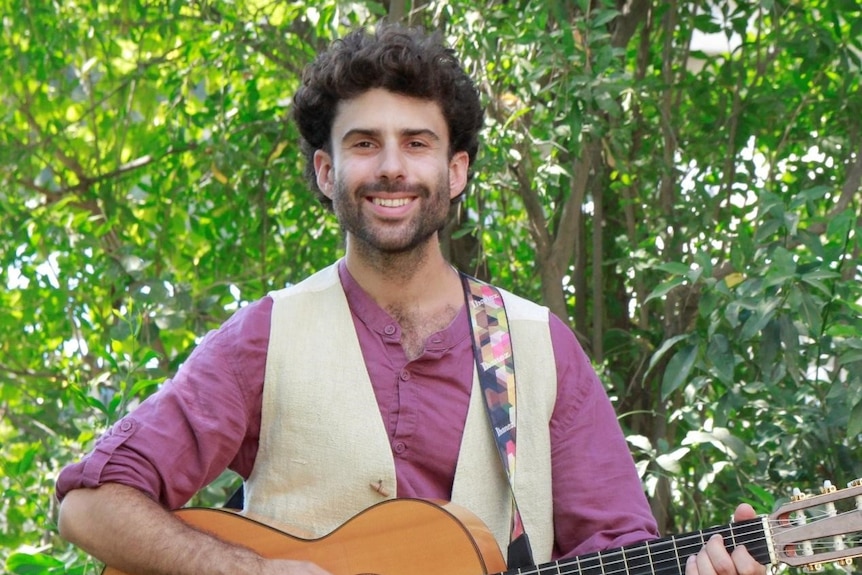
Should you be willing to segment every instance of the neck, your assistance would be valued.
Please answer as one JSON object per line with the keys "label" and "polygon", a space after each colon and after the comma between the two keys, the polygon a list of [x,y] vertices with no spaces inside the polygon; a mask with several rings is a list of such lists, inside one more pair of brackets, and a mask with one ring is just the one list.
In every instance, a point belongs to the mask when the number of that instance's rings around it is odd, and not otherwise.
{"label": "neck", "polygon": [[346,266],[358,284],[384,309],[405,306],[414,306],[418,302],[445,301],[450,304],[463,303],[463,296],[458,275],[443,256],[438,242],[430,241],[413,250],[401,253],[382,253],[367,246],[348,234],[346,256]]}

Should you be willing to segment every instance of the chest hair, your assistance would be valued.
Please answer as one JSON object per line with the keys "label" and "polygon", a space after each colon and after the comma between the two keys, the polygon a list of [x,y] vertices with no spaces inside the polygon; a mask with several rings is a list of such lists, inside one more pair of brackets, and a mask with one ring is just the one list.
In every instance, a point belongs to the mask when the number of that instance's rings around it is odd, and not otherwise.
{"label": "chest hair", "polygon": [[409,361],[415,360],[424,353],[426,342],[430,336],[448,327],[458,313],[458,308],[447,304],[444,308],[428,312],[420,310],[408,310],[393,308],[387,310],[392,317],[397,321],[401,329],[401,344]]}

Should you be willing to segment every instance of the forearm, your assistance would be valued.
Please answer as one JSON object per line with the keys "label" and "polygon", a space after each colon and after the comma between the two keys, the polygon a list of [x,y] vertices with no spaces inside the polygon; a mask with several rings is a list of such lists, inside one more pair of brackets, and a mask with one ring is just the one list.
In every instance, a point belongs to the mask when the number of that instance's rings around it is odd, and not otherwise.
{"label": "forearm", "polygon": [[223,542],[188,526],[146,496],[132,488],[117,484],[107,484],[95,489],[78,489],[69,493],[63,501],[60,509],[59,528],[62,536],[105,563],[124,572],[137,575],[198,574],[237,574],[262,572],[264,560],[253,551]]}

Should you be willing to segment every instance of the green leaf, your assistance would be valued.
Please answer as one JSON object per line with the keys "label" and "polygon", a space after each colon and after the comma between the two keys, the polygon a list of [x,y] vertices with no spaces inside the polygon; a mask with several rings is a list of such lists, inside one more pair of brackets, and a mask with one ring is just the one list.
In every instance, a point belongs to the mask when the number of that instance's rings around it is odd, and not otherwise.
{"label": "green leaf", "polygon": [[839,213],[830,219],[827,225],[827,236],[843,240],[848,235],[855,225],[856,217],[854,210],[848,209]]}
{"label": "green leaf", "polygon": [[841,278],[841,274],[831,270],[818,268],[808,272],[803,273],[800,277],[804,280],[833,280]]}
{"label": "green leaf", "polygon": [[146,395],[148,395],[144,393],[161,384],[165,380],[159,379],[145,379],[136,381],[129,392],[129,397],[136,397]]}
{"label": "green leaf", "polygon": [[769,287],[782,284],[795,277],[796,273],[796,264],[794,256],[791,252],[782,247],[777,247],[773,252],[771,256],[771,262],[767,270],[765,278],[765,287]]}
{"label": "green leaf", "polygon": [[782,221],[775,219],[767,220],[757,227],[755,237],[755,241],[759,243],[764,243],[770,239],[783,225]]}
{"label": "green leaf", "polygon": [[753,484],[748,484],[746,487],[749,492],[753,495],[755,500],[754,502],[750,502],[757,511],[763,510],[763,512],[772,512],[775,505],[776,495],[761,486]]}
{"label": "green leaf", "polygon": [[782,344],[781,331],[781,325],[779,320],[774,320],[767,323],[761,332],[760,347],[756,359],[765,383],[772,385],[778,383],[783,376],[784,370],[778,367],[784,367],[779,358]]}
{"label": "green leaf", "polygon": [[691,271],[691,267],[687,265],[680,262],[665,262],[655,266],[655,269],[663,271],[673,275],[678,275],[687,276],[690,271]]}
{"label": "green leaf", "polygon": [[734,380],[734,355],[730,345],[729,341],[725,335],[719,333],[712,337],[709,342],[707,350],[707,356],[711,363],[716,374],[721,382],[728,386],[732,385]]}
{"label": "green leaf", "polygon": [[801,307],[800,312],[804,323],[809,329],[808,334],[812,336],[819,336],[822,331],[822,309],[824,304],[816,300],[808,293],[801,293]]}
{"label": "green leaf", "polygon": [[595,11],[593,16],[590,21],[590,23],[593,28],[599,28],[604,26],[615,19],[619,16],[619,11],[612,9],[604,9]]}
{"label": "green leaf", "polygon": [[662,397],[664,400],[680,387],[685,384],[688,379],[697,357],[697,347],[693,345],[687,345],[677,351],[668,363],[662,382]]}
{"label": "green leaf", "polygon": [[781,301],[775,299],[759,300],[752,311],[752,313],[744,323],[739,337],[743,341],[748,341],[762,330],[772,320]]}
{"label": "green leaf", "polygon": [[678,286],[686,282],[686,279],[682,277],[675,277],[668,281],[661,284],[652,291],[643,302],[646,303],[654,299],[661,298]]}
{"label": "green leaf", "polygon": [[846,365],[857,362],[862,362],[862,350],[856,349],[853,349],[842,352],[838,357],[839,365]]}
{"label": "green leaf", "polygon": [[790,203],[791,209],[796,209],[804,206],[813,201],[819,200],[835,190],[832,186],[820,185],[809,188],[802,191],[793,197]]}
{"label": "green leaf", "polygon": [[862,401],[853,406],[848,423],[847,434],[852,437],[855,437],[862,433]]}
{"label": "green leaf", "polygon": [[799,364],[800,335],[798,330],[791,318],[787,315],[782,315],[778,320],[779,329],[781,342],[785,351],[784,356],[787,366],[789,372],[794,381],[798,381],[801,376]]}
{"label": "green leaf", "polygon": [[30,575],[59,574],[64,572],[64,563],[43,553],[30,554],[26,553],[17,552],[9,555],[6,561],[6,566],[7,572],[17,575]]}
{"label": "green leaf", "polygon": [[676,336],[664,341],[657,351],[652,354],[649,365],[644,377],[646,378],[655,366],[659,363],[666,353],[669,350],[677,343],[681,341],[687,340],[690,336],[686,334]]}

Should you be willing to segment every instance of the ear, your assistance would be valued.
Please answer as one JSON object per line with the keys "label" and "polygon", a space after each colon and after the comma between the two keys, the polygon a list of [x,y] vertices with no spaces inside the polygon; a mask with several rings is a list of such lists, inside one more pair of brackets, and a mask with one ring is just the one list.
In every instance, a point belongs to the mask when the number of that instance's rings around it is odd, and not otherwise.
{"label": "ear", "polygon": [[334,169],[331,155],[321,149],[314,151],[313,160],[314,168],[316,176],[316,181],[319,188],[326,197],[331,199],[334,182]]}
{"label": "ear", "polygon": [[450,200],[461,194],[467,185],[469,165],[469,154],[465,151],[460,151],[455,153],[449,161],[449,174]]}

